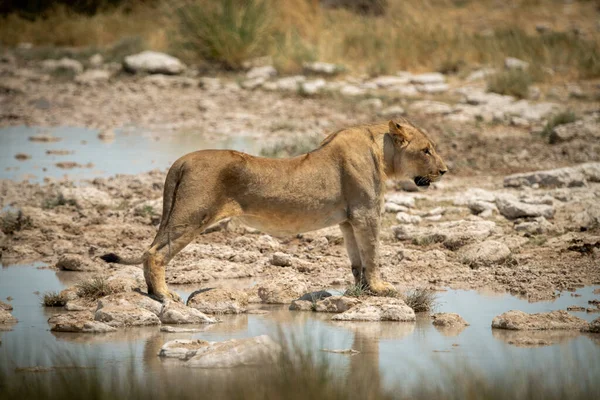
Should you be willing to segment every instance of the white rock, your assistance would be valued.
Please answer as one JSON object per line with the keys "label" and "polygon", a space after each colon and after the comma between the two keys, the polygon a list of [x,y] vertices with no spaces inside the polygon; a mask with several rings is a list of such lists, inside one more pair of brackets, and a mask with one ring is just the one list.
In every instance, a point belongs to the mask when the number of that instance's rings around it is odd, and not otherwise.
{"label": "white rock", "polygon": [[421,222],[421,217],[415,215],[411,215],[405,212],[400,211],[396,215],[396,219],[399,223],[404,224],[417,224]]}
{"label": "white rock", "polygon": [[411,104],[409,108],[413,112],[421,113],[427,115],[434,115],[439,114],[443,115],[448,114],[453,112],[453,107],[446,103],[435,101],[425,100],[417,101]]}
{"label": "white rock", "polygon": [[500,315],[494,318],[492,322],[492,328],[514,330],[552,330],[573,329],[577,330],[588,327],[588,323],[584,320],[578,317],[574,316],[563,310],[554,311],[545,313],[529,314],[521,311],[511,310]]}
{"label": "white rock", "polygon": [[465,246],[461,249],[459,254],[463,262],[472,268],[487,267],[504,262],[509,257],[511,252],[507,245],[501,242],[493,240],[486,240],[486,241],[475,243]]}
{"label": "white rock", "polygon": [[381,99],[377,98],[373,98],[369,99],[366,99],[359,102],[358,105],[359,108],[367,108],[375,110],[377,110],[383,107],[383,103]]}
{"label": "white rock", "polygon": [[143,51],[143,52],[125,57],[123,65],[126,70],[132,72],[158,73],[172,75],[179,74],[185,70],[185,65],[178,59],[167,54],[153,51]]}
{"label": "white rock", "polygon": [[292,265],[292,257],[289,255],[285,253],[281,252],[275,252],[272,256],[270,260],[270,263],[275,266],[287,267]]}
{"label": "white rock", "polygon": [[92,84],[96,83],[105,82],[109,80],[110,76],[110,72],[105,70],[94,69],[90,69],[80,74],[75,77],[75,81],[81,84]]}
{"label": "white rock", "polygon": [[345,84],[347,85],[342,86],[340,90],[340,92],[342,95],[354,97],[355,96],[360,96],[366,94],[366,91],[363,89],[353,85]]}
{"label": "white rock", "polygon": [[529,63],[519,59],[512,57],[506,57],[504,61],[505,68],[511,70],[523,70],[528,68],[529,67]]}
{"label": "white rock", "polygon": [[391,213],[395,213],[403,211],[405,212],[409,209],[407,207],[391,202],[385,202],[384,207],[385,211]]}
{"label": "white rock", "polygon": [[220,288],[199,290],[191,294],[187,301],[187,305],[204,313],[213,314],[239,314],[247,312],[248,298],[248,294],[241,290]]}
{"label": "white rock", "polygon": [[88,59],[88,61],[91,67],[97,68],[101,66],[103,64],[104,60],[103,56],[101,54],[97,53],[93,55]]}
{"label": "white rock", "polygon": [[413,309],[406,305],[404,301],[398,298],[380,297],[369,297],[361,303],[340,314],[333,315],[332,320],[339,321],[415,321],[416,317]]}
{"label": "white rock", "polygon": [[456,249],[469,243],[482,240],[488,237],[496,229],[496,224],[492,221],[478,221],[458,220],[438,223],[432,227],[419,227],[412,225],[400,225],[392,227],[395,235],[398,239],[405,240],[410,239],[418,243],[430,243],[441,242],[447,247],[451,249]]}
{"label": "white rock", "polygon": [[449,85],[445,83],[430,83],[432,84],[417,85],[416,87],[419,92],[430,94],[443,93],[449,90]]}
{"label": "white rock", "polygon": [[421,85],[434,84],[438,84],[445,83],[445,76],[440,73],[426,73],[412,76],[411,81],[412,83]]}
{"label": "white rock", "polygon": [[542,216],[546,218],[551,218],[554,214],[554,209],[551,205],[539,204],[529,204],[520,201],[511,195],[501,195],[496,200],[496,205],[500,213],[508,219],[513,219],[527,217],[537,217]]}
{"label": "white rock", "polygon": [[405,110],[401,106],[395,105],[397,106],[391,106],[386,108],[382,110],[378,113],[381,117],[386,118],[393,118],[405,114]]}
{"label": "white rock", "polygon": [[388,88],[396,86],[400,86],[408,84],[410,81],[410,77],[404,76],[380,76],[369,81],[379,88]]}
{"label": "white rock", "polygon": [[194,339],[190,340],[180,339],[169,341],[162,346],[158,354],[160,357],[167,358],[175,358],[179,359],[186,360],[192,357],[196,354],[199,349],[210,346],[209,342],[202,340]]}
{"label": "white rock", "polygon": [[323,62],[303,62],[303,68],[306,74],[318,74],[330,76],[335,75],[343,70],[343,68],[337,65]]}
{"label": "white rock", "polygon": [[250,69],[246,74],[246,79],[252,80],[258,78],[268,79],[277,75],[277,71],[274,67],[270,65],[255,67]]}
{"label": "white rock", "polygon": [[415,207],[415,198],[411,196],[406,195],[399,193],[389,193],[385,195],[385,198],[386,202],[393,203],[406,207],[412,208]]}
{"label": "white rock", "polygon": [[116,202],[110,194],[91,186],[89,187],[63,188],[61,191],[62,196],[68,200],[74,200],[77,204],[83,208],[112,207],[116,205]]}
{"label": "white rock", "polygon": [[62,58],[58,60],[46,60],[42,61],[41,65],[43,70],[51,72],[66,71],[71,73],[75,75],[82,73],[84,68],[82,64],[78,61],[73,59],[67,58]]}
{"label": "white rock", "polygon": [[300,86],[303,93],[308,95],[312,95],[316,94],[325,89],[327,85],[325,80],[323,79],[317,79],[313,80],[302,82]]}
{"label": "white rock", "polygon": [[282,78],[274,82],[276,89],[282,91],[291,91],[295,92],[300,88],[300,84],[306,80],[306,76],[298,75],[294,76]]}
{"label": "white rock", "polygon": [[361,303],[361,301],[355,297],[341,296],[330,296],[326,298],[317,302],[316,301],[315,310],[317,312],[342,313]]}
{"label": "white rock", "polygon": [[262,86],[266,81],[266,78],[262,77],[258,76],[260,77],[251,78],[243,81],[240,85],[243,88],[248,90],[252,90]]}
{"label": "white rock", "polygon": [[574,187],[585,186],[587,181],[596,182],[600,182],[600,163],[587,163],[572,167],[568,167],[549,170],[529,172],[511,175],[504,178],[504,187],[516,187],[536,185],[540,187]]}
{"label": "white rock", "polygon": [[477,81],[486,79],[487,77],[492,75],[496,73],[497,72],[495,69],[491,68],[485,68],[478,70],[471,73],[467,76],[466,81],[469,82]]}

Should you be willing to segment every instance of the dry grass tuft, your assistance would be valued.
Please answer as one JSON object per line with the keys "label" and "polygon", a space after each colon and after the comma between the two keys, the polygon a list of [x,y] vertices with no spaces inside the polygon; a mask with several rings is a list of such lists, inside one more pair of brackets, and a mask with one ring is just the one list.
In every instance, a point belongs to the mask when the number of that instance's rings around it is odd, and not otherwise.
{"label": "dry grass tuft", "polygon": [[103,297],[116,293],[120,292],[120,290],[109,283],[105,278],[101,277],[96,277],[89,280],[81,282],[76,285],[77,293],[79,297],[91,300],[96,300]]}
{"label": "dry grass tuft", "polygon": [[436,307],[437,301],[437,296],[435,291],[428,289],[422,288],[418,288],[407,292],[404,294],[403,299],[408,306],[412,308],[416,312],[427,312],[432,311]]}
{"label": "dry grass tuft", "polygon": [[46,307],[61,307],[65,305],[66,304],[66,300],[60,293],[56,292],[47,292],[43,294],[42,301],[42,305]]}

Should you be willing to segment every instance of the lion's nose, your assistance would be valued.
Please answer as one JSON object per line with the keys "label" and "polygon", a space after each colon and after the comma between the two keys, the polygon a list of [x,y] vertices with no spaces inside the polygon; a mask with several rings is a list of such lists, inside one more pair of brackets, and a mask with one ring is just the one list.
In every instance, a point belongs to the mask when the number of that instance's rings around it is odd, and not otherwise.
{"label": "lion's nose", "polygon": [[444,175],[447,171],[448,173],[448,169],[443,169],[445,170],[439,170],[439,174],[442,175]]}

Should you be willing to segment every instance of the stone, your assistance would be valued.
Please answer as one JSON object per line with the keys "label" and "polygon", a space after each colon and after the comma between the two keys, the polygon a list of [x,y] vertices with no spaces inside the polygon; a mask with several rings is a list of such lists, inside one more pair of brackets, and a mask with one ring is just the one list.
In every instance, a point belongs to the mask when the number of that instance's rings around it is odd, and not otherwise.
{"label": "stone", "polygon": [[369,82],[380,88],[387,88],[405,85],[410,82],[410,77],[406,76],[395,76],[380,76],[373,79]]}
{"label": "stone", "polygon": [[91,69],[76,76],[75,79],[76,82],[82,84],[94,84],[102,82],[107,82],[110,78],[110,72],[105,70]]}
{"label": "stone", "polygon": [[300,83],[300,89],[302,94],[309,95],[314,95],[320,92],[326,88],[326,81],[323,79],[314,79],[316,80],[311,80]]}
{"label": "stone", "polygon": [[[306,81],[306,77],[301,75],[293,76],[279,79],[275,82],[274,82],[276,90],[285,91],[297,92],[299,89],[302,82]],[[266,84],[265,87],[266,89]]]}
{"label": "stone", "polygon": [[319,301],[332,296],[332,294],[327,291],[321,290],[320,291],[310,292],[311,293],[306,293],[299,298],[299,300],[318,301]]}
{"label": "stone", "polygon": [[443,93],[449,90],[449,85],[445,83],[434,83],[430,84],[418,85],[416,87],[419,92],[428,94],[432,94]]}
{"label": "stone", "polygon": [[164,53],[152,51],[143,51],[143,52],[125,57],[123,64],[124,70],[134,73],[141,73],[139,72],[154,74],[176,75],[182,73],[186,67],[179,59]]}
{"label": "stone", "polygon": [[489,267],[503,262],[511,255],[511,251],[507,245],[501,242],[494,240],[486,240],[482,242],[470,244],[460,249],[459,255],[463,263],[464,263],[474,269],[482,267]]}
{"label": "stone", "polygon": [[386,202],[394,203],[395,204],[406,207],[411,208],[415,207],[415,199],[413,196],[407,195],[400,193],[389,193],[384,196],[386,197],[385,198]]}
{"label": "stone", "polygon": [[582,331],[586,332],[595,333],[600,333],[600,317],[598,318],[597,318],[591,322],[589,324],[587,327],[583,327],[582,330]]}
{"label": "stone", "polygon": [[65,254],[61,256],[56,264],[56,268],[63,270],[74,271],[99,271],[104,269],[100,263],[96,263],[87,257],[79,255],[73,254]]}
{"label": "stone", "polygon": [[108,193],[91,186],[87,187],[64,188],[60,190],[62,195],[66,200],[72,200],[83,209],[90,208],[108,208],[116,206],[116,200]]}
{"label": "stone", "polygon": [[158,354],[159,357],[166,358],[175,358],[183,360],[187,360],[195,355],[199,349],[210,346],[210,343],[204,340],[194,339],[190,340],[182,339],[177,339],[175,340],[169,341],[162,346]]}
{"label": "stone", "polygon": [[378,113],[382,118],[394,118],[405,114],[405,110],[401,106],[395,105],[397,106],[391,106],[386,108],[382,110]]}
{"label": "stone", "polygon": [[514,330],[562,330],[575,329],[579,330],[588,326],[586,321],[578,317],[571,315],[567,311],[561,310],[544,313],[529,314],[521,311],[511,310],[494,318],[492,322],[492,328]]}
{"label": "stone", "polygon": [[252,68],[246,73],[246,79],[252,79],[261,78],[266,80],[277,75],[277,71],[274,67],[270,65],[260,66]]}
{"label": "stone", "polygon": [[304,300],[296,299],[298,300],[293,300],[289,307],[289,310],[294,311],[314,311],[315,307],[316,307],[315,302],[308,300]]}
{"label": "stone", "polygon": [[307,74],[313,74],[331,76],[335,75],[344,70],[342,67],[334,64],[322,62],[304,62],[303,65],[304,72]]}
{"label": "stone", "polygon": [[332,320],[339,321],[415,321],[416,317],[413,309],[406,305],[404,301],[398,298],[382,297],[369,297],[360,304],[353,307],[346,311],[332,317]]}
{"label": "stone", "polygon": [[287,277],[281,277],[281,280],[265,282],[258,285],[258,295],[263,303],[272,304],[287,304],[298,298],[307,291],[307,285],[296,278],[285,279]]}
{"label": "stone", "polygon": [[89,57],[88,62],[91,67],[96,68],[100,67],[104,62],[104,59],[102,55],[98,53],[95,54]]}
{"label": "stone", "polygon": [[500,213],[508,219],[512,219],[528,217],[538,217],[542,216],[546,218],[552,218],[554,214],[554,209],[552,205],[538,204],[530,204],[520,201],[511,195],[503,195],[496,198],[496,205]]}
{"label": "stone", "polygon": [[366,90],[353,85],[348,84],[344,85],[340,88],[340,94],[347,96],[353,97],[357,96],[361,96],[366,94]]}
{"label": "stone", "polygon": [[283,267],[287,267],[292,265],[292,257],[289,255],[285,253],[281,252],[274,252],[270,260],[271,265]]}
{"label": "stone", "polygon": [[432,323],[438,332],[445,336],[452,337],[460,335],[469,324],[459,315],[455,313],[436,313],[431,316],[433,320]]}
{"label": "stone", "polygon": [[592,140],[596,140],[600,138],[600,123],[599,123],[593,119],[588,119],[584,120],[581,120],[566,124],[559,125],[553,128],[549,137],[550,143],[552,144],[570,141],[576,139],[580,139],[588,141]]}
{"label": "stone", "polygon": [[13,310],[13,306],[10,304],[4,302],[0,300],[0,309],[7,311],[11,311]]}
{"label": "stone", "polygon": [[51,326],[51,331],[62,332],[93,333],[104,333],[117,331],[115,330],[117,329],[102,322],[93,320],[93,314],[88,311],[83,311],[79,312],[73,312],[66,314],[58,314],[49,318],[48,322]]}
{"label": "stone", "polygon": [[218,322],[214,319],[209,317],[197,309],[186,306],[178,302],[171,301],[164,304],[159,315],[158,314],[161,323],[168,324],[210,324]]}
{"label": "stone", "polygon": [[345,296],[331,296],[316,302],[315,311],[320,312],[337,313],[341,313],[347,311],[353,307],[361,303],[361,302],[358,298]]}
{"label": "stone", "polygon": [[161,321],[157,315],[160,315],[163,307],[161,303],[141,294],[134,292],[130,292],[106,296],[98,301],[98,306],[94,316],[94,320],[102,322],[114,327],[137,326],[160,325]]}
{"label": "stone", "polygon": [[391,202],[385,202],[384,207],[385,211],[391,213],[397,213],[402,211],[406,212],[408,209],[407,207]]}
{"label": "stone", "polygon": [[392,229],[397,238],[403,240],[411,240],[415,243],[420,244],[426,244],[440,242],[450,249],[457,249],[469,243],[486,239],[496,228],[496,224],[492,221],[478,221],[458,220],[438,223],[432,227],[417,227],[413,225],[403,225],[393,226]]}
{"label": "stone", "polygon": [[420,113],[426,115],[444,115],[449,114],[453,112],[453,107],[449,104],[437,101],[425,100],[413,102],[409,107],[412,112]]}
{"label": "stone", "polygon": [[248,294],[241,290],[221,288],[213,288],[209,289],[201,289],[191,294],[186,302],[187,306],[208,314],[239,314],[247,312],[248,298]]}
{"label": "stone", "polygon": [[518,232],[526,233],[531,235],[535,235],[544,234],[557,231],[556,227],[545,218],[542,216],[536,218],[520,221],[514,225],[514,229]]}
{"label": "stone", "polygon": [[82,73],[84,69],[82,63],[76,60],[64,57],[58,60],[46,60],[42,61],[41,66],[43,70],[54,73],[63,71],[76,75]]}
{"label": "stone", "polygon": [[484,68],[472,72],[467,76],[466,81],[468,82],[479,81],[483,80],[492,75],[498,72],[497,71],[497,70],[493,68]]}
{"label": "stone", "polygon": [[487,211],[490,215],[494,212],[498,212],[498,208],[496,207],[495,203],[481,200],[471,200],[467,205],[471,212],[475,214],[481,214]]}
{"label": "stone", "polygon": [[416,215],[411,215],[405,212],[401,211],[396,214],[396,219],[399,223],[404,224],[417,224],[421,222],[421,217]]}
{"label": "stone", "polygon": [[246,366],[261,366],[274,363],[279,359],[282,351],[281,346],[275,342],[267,335],[241,339],[233,339],[222,342],[213,342],[206,346],[199,347],[194,355],[189,358],[190,359],[184,363],[185,367],[211,369],[218,368],[232,368]]}
{"label": "stone", "polygon": [[240,84],[242,88],[249,90],[253,90],[257,88],[262,86],[266,81],[266,78],[262,77],[255,77],[257,78],[248,79],[244,81]]}
{"label": "stone", "polygon": [[425,73],[421,74],[412,76],[411,81],[412,83],[420,85],[439,84],[445,83],[445,76],[440,73]]}
{"label": "stone", "polygon": [[528,68],[529,67],[529,63],[519,59],[512,57],[506,57],[504,61],[504,65],[506,69],[513,70],[524,70]]}
{"label": "stone", "polygon": [[0,324],[12,324],[18,322],[18,321],[10,312],[10,311],[4,308],[0,308]]}
{"label": "stone", "polygon": [[370,109],[375,110],[381,109],[383,106],[383,102],[381,99],[377,98],[371,98],[369,99],[361,100],[358,104],[359,109],[360,108],[366,108]]}

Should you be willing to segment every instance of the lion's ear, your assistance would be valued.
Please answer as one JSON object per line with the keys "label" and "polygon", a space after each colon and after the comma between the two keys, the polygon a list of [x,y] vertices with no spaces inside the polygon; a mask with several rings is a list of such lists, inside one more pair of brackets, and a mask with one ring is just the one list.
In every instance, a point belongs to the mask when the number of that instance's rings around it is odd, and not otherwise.
{"label": "lion's ear", "polygon": [[412,139],[412,135],[409,128],[404,124],[398,121],[390,120],[389,123],[389,130],[391,135],[397,140],[401,142],[408,142]]}

